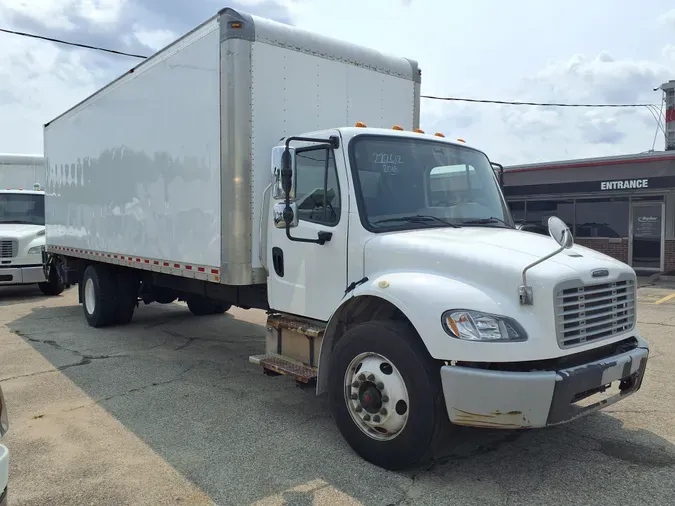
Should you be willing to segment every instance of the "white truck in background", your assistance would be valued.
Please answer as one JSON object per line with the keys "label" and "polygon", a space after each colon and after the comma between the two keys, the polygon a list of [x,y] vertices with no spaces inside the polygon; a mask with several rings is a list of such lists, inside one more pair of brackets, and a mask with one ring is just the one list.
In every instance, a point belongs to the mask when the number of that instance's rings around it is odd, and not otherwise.
{"label": "white truck in background", "polygon": [[54,270],[50,274],[49,279],[45,278],[42,262],[42,253],[45,243],[45,221],[44,192],[41,188],[39,182],[44,181],[45,173],[44,157],[39,155],[0,154],[0,286],[36,284],[45,295],[59,295],[64,288]]}
{"label": "white truck in background", "polygon": [[[85,318],[92,327],[129,324],[139,303],[185,301],[193,315],[219,314],[234,306],[268,311],[266,352],[249,358],[267,373],[291,375],[302,385],[316,383],[316,394],[328,393],[333,416],[346,441],[362,458],[390,470],[419,465],[433,455],[438,439],[456,425],[499,428],[535,428],[563,423],[628,396],[640,389],[649,350],[636,328],[636,275],[628,265],[574,243],[568,227],[556,217],[549,222],[552,238],[516,230],[489,158],[479,149],[419,130],[421,72],[416,63],[227,8],[45,126],[47,243],[44,264],[46,272],[56,271],[64,283],[77,284]],[[619,385],[613,397],[604,396],[609,385]]]}

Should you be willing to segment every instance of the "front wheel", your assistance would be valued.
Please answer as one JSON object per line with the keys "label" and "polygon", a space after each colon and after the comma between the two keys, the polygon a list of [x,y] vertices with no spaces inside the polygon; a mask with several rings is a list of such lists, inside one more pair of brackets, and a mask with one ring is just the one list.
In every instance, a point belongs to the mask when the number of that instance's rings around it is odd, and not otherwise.
{"label": "front wheel", "polygon": [[440,382],[440,367],[428,354],[413,327],[406,322],[374,321],[355,326],[346,332],[333,351],[329,369],[329,391],[332,414],[341,433],[353,450],[366,460],[383,468],[394,470],[422,465],[431,458],[442,434],[450,429]]}
{"label": "front wheel", "polygon": [[43,295],[48,296],[58,296],[64,291],[66,287],[58,272],[57,261],[56,259],[49,269],[49,274],[45,282],[38,283],[38,286]]}

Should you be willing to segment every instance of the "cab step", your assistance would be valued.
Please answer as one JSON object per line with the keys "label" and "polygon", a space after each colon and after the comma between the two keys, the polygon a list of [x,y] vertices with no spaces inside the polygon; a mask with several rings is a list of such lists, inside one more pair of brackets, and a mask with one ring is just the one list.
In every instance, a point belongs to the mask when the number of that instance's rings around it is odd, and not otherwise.
{"label": "cab step", "polygon": [[298,381],[305,384],[309,383],[317,378],[317,368],[275,353],[268,353],[260,355],[253,355],[249,357],[249,362],[262,366],[264,370],[279,374],[293,377]]}

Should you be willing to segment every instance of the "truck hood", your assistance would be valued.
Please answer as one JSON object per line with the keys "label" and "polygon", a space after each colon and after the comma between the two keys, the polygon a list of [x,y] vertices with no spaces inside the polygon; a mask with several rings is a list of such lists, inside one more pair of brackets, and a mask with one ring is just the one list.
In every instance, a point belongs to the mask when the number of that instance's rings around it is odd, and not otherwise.
{"label": "truck hood", "polygon": [[[365,275],[370,276],[374,270],[397,268],[409,269],[414,266],[423,266],[424,271],[449,276],[457,280],[464,280],[473,286],[482,283],[492,286],[500,280],[520,284],[523,268],[535,261],[557,250],[559,246],[551,237],[512,229],[492,227],[463,227],[459,228],[441,228],[409,231],[378,235],[368,241],[365,248]],[[591,282],[591,271],[601,268],[610,270],[610,274],[626,271],[627,265],[601,253],[579,245],[574,246],[549,259],[528,271],[528,279],[532,277],[531,281],[559,281],[565,278],[575,278]],[[511,294],[516,293],[512,284],[509,289]]]}
{"label": "truck hood", "polygon": [[0,223],[0,237],[9,238],[24,238],[30,236],[35,236],[40,231],[45,229],[45,225],[19,224],[8,224]]}
{"label": "truck hood", "polygon": [[[626,332],[601,336],[584,344],[563,349],[558,342],[560,332],[557,326],[561,291],[620,282],[635,284],[635,273],[629,266],[597,251],[576,245],[527,270],[527,284],[532,287],[533,305],[520,305],[518,288],[522,283],[522,272],[525,267],[559,249],[558,245],[551,237],[507,228],[485,227],[462,227],[418,230],[375,235],[365,243],[363,275],[372,280],[398,279],[386,289],[426,337],[427,348],[435,358],[475,361],[515,361],[538,360],[578,352],[626,337]],[[524,327],[529,336],[528,342],[519,343],[496,343],[487,348],[474,343],[449,340],[438,324],[442,312],[453,307],[486,312],[511,317]],[[604,271],[601,276],[595,277],[591,274],[599,269]]]}

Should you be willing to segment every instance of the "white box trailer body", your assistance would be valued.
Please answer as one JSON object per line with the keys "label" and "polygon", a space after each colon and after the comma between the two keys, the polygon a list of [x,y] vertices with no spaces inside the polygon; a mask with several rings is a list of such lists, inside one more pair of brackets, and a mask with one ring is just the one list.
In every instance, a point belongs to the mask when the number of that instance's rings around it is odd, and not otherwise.
{"label": "white box trailer body", "polygon": [[31,190],[36,183],[44,186],[45,170],[45,165],[44,156],[33,154],[0,154],[0,189],[12,190],[17,189]]}
{"label": "white box trailer body", "polygon": [[[640,390],[650,348],[636,330],[636,274],[628,265],[574,243],[566,224],[554,217],[549,222],[550,237],[516,230],[489,157],[476,148],[419,131],[420,72],[415,61],[390,56],[227,9],[45,126],[47,250],[43,257],[45,272],[67,284],[77,284],[86,319],[92,327],[130,323],[138,303],[185,301],[194,315],[223,313],[233,305],[268,310],[266,350],[249,358],[270,374],[287,374],[303,385],[316,381],[317,394],[328,392],[333,418],[349,445],[368,461],[393,469],[421,464],[431,457],[440,437],[457,425],[499,428],[534,428],[559,424],[593,412]],[[602,398],[609,385],[618,385],[618,393]]]}
{"label": "white box trailer body", "polygon": [[[51,247],[137,258],[167,273],[214,280],[234,286],[265,282],[266,276],[259,259],[259,227],[263,193],[270,180],[270,151],[283,135],[364,121],[376,127],[398,124],[410,130],[419,123],[419,72],[415,62],[320,37],[286,25],[225,11],[192,31],[50,123],[45,128],[45,150],[48,161],[47,190],[52,195],[47,204],[48,242]],[[231,28],[241,15],[247,21],[243,29]]]}

